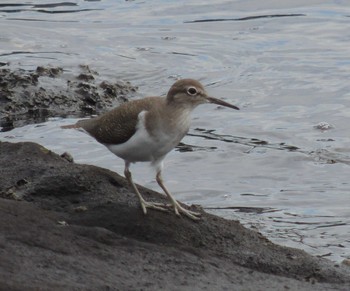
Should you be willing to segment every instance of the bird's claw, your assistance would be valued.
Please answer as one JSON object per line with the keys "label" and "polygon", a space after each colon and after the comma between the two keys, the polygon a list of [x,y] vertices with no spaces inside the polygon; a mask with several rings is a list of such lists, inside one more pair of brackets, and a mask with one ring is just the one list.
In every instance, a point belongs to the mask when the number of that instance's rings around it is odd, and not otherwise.
{"label": "bird's claw", "polygon": [[189,210],[186,209],[180,205],[176,200],[174,204],[167,204],[152,202],[148,202],[144,200],[141,201],[141,206],[143,210],[144,214],[147,214],[147,208],[153,209],[166,212],[169,211],[169,208],[173,208],[176,215],[179,216],[182,214],[193,220],[199,220],[201,215],[201,213],[196,212]]}
{"label": "bird's claw", "polygon": [[188,210],[183,207],[182,207],[176,200],[174,204],[167,204],[166,207],[171,208],[173,208],[176,215],[179,216],[182,214],[183,214],[189,218],[193,220],[199,220],[201,215],[201,213],[196,212],[189,210]]}
{"label": "bird's claw", "polygon": [[147,214],[147,208],[153,209],[161,211],[167,212],[168,210],[165,205],[161,203],[152,202],[148,202],[144,200],[142,201],[141,202],[141,206],[143,210],[144,214]]}

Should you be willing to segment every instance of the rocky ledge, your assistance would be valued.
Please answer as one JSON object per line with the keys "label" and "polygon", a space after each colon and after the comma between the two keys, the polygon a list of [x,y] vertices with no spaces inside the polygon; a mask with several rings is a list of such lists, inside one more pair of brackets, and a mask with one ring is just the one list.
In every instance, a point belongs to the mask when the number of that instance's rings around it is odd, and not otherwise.
{"label": "rocky ledge", "polygon": [[[350,275],[349,268],[324,259],[313,257],[300,250],[275,245],[257,232],[245,228],[237,221],[231,221],[203,212],[202,220],[195,222],[183,217],[177,217],[173,212],[165,213],[151,210],[145,217],[141,210],[136,196],[130,191],[124,178],[113,172],[95,166],[76,164],[66,154],[60,156],[35,143],[16,143],[0,142],[0,290],[350,290]],[[164,202],[164,196],[140,186],[141,193],[149,200]]]}
{"label": "rocky ledge", "polygon": [[97,72],[91,69],[86,65],[81,65],[76,68],[64,69],[60,67],[40,66],[33,70],[18,68],[13,68],[6,64],[0,70],[0,126],[5,131],[25,124],[44,121],[47,117],[68,116],[81,116],[101,113],[111,107],[121,103],[127,101],[126,96],[131,96],[138,89],[127,82],[106,80]]}

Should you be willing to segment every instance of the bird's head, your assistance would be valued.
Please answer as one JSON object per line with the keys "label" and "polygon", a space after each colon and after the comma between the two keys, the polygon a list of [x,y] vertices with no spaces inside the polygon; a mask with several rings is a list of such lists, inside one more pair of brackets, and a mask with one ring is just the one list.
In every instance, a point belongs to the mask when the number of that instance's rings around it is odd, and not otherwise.
{"label": "bird's head", "polygon": [[201,104],[211,103],[239,110],[240,109],[236,106],[219,99],[209,96],[206,92],[204,88],[198,81],[191,79],[182,79],[174,83],[167,94],[167,98],[168,102],[173,104],[185,106],[190,106],[193,108]]}

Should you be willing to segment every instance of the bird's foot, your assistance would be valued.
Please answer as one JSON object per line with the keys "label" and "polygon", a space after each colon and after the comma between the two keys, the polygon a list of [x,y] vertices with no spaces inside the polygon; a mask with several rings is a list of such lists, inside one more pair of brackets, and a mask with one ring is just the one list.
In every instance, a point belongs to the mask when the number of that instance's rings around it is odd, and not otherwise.
{"label": "bird's foot", "polygon": [[175,204],[168,204],[165,206],[173,208],[176,215],[179,216],[182,214],[183,214],[189,218],[193,220],[200,220],[201,213],[196,212],[186,209],[180,205],[176,200],[174,203]]}
{"label": "bird's foot", "polygon": [[143,199],[141,201],[140,199],[141,206],[144,213],[145,214],[147,214],[147,208],[153,209],[161,211],[168,211],[167,206],[161,203],[152,202],[148,202]]}
{"label": "bird's foot", "polygon": [[169,211],[169,208],[173,208],[176,215],[179,216],[182,214],[193,220],[200,220],[201,213],[196,212],[186,209],[180,205],[176,200],[173,204],[167,204],[145,201],[142,197],[142,200],[140,200],[141,206],[143,210],[144,214],[147,214],[147,208],[153,209],[166,212]]}

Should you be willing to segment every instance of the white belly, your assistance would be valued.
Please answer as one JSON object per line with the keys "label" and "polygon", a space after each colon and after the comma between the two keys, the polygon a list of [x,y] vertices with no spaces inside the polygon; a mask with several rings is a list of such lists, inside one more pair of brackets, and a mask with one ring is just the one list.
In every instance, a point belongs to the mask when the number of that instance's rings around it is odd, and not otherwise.
{"label": "white belly", "polygon": [[187,127],[183,131],[167,132],[158,132],[156,136],[149,134],[144,125],[144,116],[145,112],[141,112],[139,117],[139,121],[136,132],[129,140],[124,143],[115,145],[105,144],[106,147],[113,153],[119,157],[129,162],[144,162],[148,161],[153,162],[158,160],[162,160],[166,154],[172,150],[180,141],[187,132]]}

